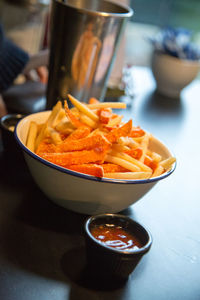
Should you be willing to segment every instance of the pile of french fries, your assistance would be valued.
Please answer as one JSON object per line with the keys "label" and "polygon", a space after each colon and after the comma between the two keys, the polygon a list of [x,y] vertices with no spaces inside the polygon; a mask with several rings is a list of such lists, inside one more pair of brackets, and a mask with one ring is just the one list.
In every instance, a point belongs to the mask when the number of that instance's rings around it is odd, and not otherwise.
{"label": "pile of french fries", "polygon": [[63,105],[60,100],[53,108],[47,120],[42,125],[35,122],[30,122],[26,145],[29,149],[44,159],[55,164],[74,171],[98,177],[133,180],[146,179],[158,176],[170,170],[173,164],[176,160],[173,156],[163,160],[160,154],[150,151],[149,145],[152,135],[139,127],[133,125],[131,120],[126,123],[122,122],[123,116],[113,112],[113,109],[125,109],[127,104],[120,102],[100,102],[92,97],[87,105],[79,101],[71,95],[67,95],[72,104],[72,108],[70,110],[66,100]]}

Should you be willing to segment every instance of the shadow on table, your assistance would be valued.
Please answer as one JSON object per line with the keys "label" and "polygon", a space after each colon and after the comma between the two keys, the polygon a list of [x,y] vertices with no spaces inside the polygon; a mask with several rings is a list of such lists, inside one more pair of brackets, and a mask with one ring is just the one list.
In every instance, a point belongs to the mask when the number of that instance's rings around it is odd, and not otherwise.
{"label": "shadow on table", "polygon": [[[32,179],[25,164],[21,164],[18,169],[1,156],[0,160],[3,176],[1,172],[0,178],[5,189],[12,189],[9,194],[11,196],[0,201],[0,218],[1,258],[17,268],[43,277],[60,281],[66,283],[70,290],[70,299],[77,299],[77,295],[83,292],[83,299],[86,299],[84,294],[88,294],[95,299],[96,292],[108,293],[113,290],[117,295],[114,299],[123,299],[122,295],[127,287],[127,282],[120,282],[109,284],[100,280],[88,271],[85,255],[85,248],[83,226],[87,216],[69,211],[52,203],[37,187]],[[130,210],[128,209],[121,213],[129,214]]]}
{"label": "shadow on table", "polygon": [[[124,299],[125,294],[134,287],[134,280],[138,279],[142,274],[144,270],[147,265],[148,260],[140,262],[139,264],[133,272],[127,279],[121,280],[117,280],[113,278],[109,278],[106,274],[101,274],[97,272],[99,271],[87,266],[85,248],[78,247],[66,252],[63,256],[61,260],[61,267],[63,272],[71,283],[70,290],[70,300],[83,299],[96,299],[98,293],[99,297],[103,297],[103,299],[110,299],[111,295],[110,292],[112,292],[112,298],[117,300]],[[69,264],[73,261],[73,268],[69,268]]]}
{"label": "shadow on table", "polygon": [[183,119],[185,111],[183,102],[181,98],[173,99],[166,96],[164,96],[160,94],[155,90],[152,91],[144,95],[143,100],[144,102],[141,109],[141,112],[145,118],[149,119],[153,116],[161,117],[165,116],[165,118],[172,118],[175,122],[179,123]]}

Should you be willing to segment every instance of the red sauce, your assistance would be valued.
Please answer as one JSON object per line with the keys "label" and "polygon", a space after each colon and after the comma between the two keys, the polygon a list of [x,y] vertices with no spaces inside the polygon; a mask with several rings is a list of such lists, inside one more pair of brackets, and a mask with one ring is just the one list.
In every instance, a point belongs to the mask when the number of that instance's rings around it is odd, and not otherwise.
{"label": "red sauce", "polygon": [[107,224],[103,225],[97,225],[95,226],[91,229],[91,233],[97,240],[101,242],[107,246],[120,250],[127,250],[125,251],[135,250],[141,248],[142,246],[141,242],[134,236],[127,231],[123,229],[122,228],[121,226],[117,226],[112,224]]}

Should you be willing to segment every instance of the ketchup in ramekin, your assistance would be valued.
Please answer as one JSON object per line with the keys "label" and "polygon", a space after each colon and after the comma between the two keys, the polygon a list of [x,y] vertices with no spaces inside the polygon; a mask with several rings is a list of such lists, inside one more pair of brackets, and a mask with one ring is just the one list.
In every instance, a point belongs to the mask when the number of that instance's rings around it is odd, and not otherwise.
{"label": "ketchup in ramekin", "polygon": [[140,240],[135,236],[128,231],[122,228],[123,227],[118,225],[112,224],[104,224],[102,225],[96,225],[92,228],[91,229],[91,234],[98,240],[102,243],[109,247],[111,247],[120,250],[130,251],[138,249],[142,247],[142,244]]}
{"label": "ketchup in ramekin", "polygon": [[114,278],[121,279],[127,278],[134,269],[143,256],[148,252],[151,246],[152,242],[151,234],[149,232],[144,226],[135,221],[131,218],[120,214],[102,214],[100,215],[92,216],[88,218],[85,224],[87,261],[94,274],[100,274],[102,278],[109,278],[114,280]]}

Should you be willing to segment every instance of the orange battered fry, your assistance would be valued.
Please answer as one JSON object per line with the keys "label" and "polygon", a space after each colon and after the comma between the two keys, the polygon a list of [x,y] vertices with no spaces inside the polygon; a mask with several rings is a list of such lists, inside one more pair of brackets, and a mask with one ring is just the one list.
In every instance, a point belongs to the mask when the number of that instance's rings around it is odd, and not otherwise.
{"label": "orange battered fry", "polygon": [[95,104],[99,103],[99,100],[93,97],[90,98],[88,103],[91,104]]}
{"label": "orange battered fry", "polygon": [[95,176],[96,177],[100,177],[100,178],[104,176],[104,171],[102,166],[97,164],[82,164],[80,165],[71,165],[67,167],[68,169],[82,173]]}
{"label": "orange battered fry", "polygon": [[[66,152],[73,151],[82,150],[99,149],[106,150],[110,147],[109,146],[111,147],[111,143],[109,143],[107,139],[102,135],[100,134],[95,134],[97,135],[87,136],[87,137],[75,140],[76,139],[70,139],[72,140],[66,139],[66,141],[65,142],[58,145],[57,148],[58,151],[56,152]],[[102,150],[97,150],[100,151]]]}
{"label": "orange battered fry", "polygon": [[77,140],[85,137],[90,133],[91,129],[88,127],[82,126],[84,127],[80,127],[74,130],[64,141],[65,142],[67,142],[73,140]]}
{"label": "orange battered fry", "polygon": [[119,172],[126,172],[130,170],[127,170],[127,169],[115,164],[111,163],[105,163],[101,165],[103,167],[104,173],[108,173]]}
{"label": "orange battered fry", "polygon": [[56,152],[56,146],[52,143],[50,139],[46,138],[41,142],[40,143],[37,149],[36,154],[40,155],[40,153],[51,153]]}
{"label": "orange battered fry", "polygon": [[156,163],[150,156],[146,155],[145,154],[144,163],[144,164],[151,168],[154,172],[155,170],[158,166],[159,165],[157,161]]}
{"label": "orange battered fry", "polygon": [[135,148],[137,149],[132,149],[124,151],[125,153],[136,159],[140,159],[140,157],[141,157],[143,152],[141,148]]}
{"label": "orange battered fry", "polygon": [[106,108],[102,109],[100,109],[97,111],[97,115],[98,113],[100,123],[107,124],[108,124],[108,123],[112,117],[113,114],[111,110]]}
{"label": "orange battered fry", "polygon": [[129,136],[130,137],[134,138],[141,137],[145,134],[145,131],[138,126],[138,127],[133,128],[130,133]]}
{"label": "orange battered fry", "polygon": [[78,128],[81,127],[88,127],[87,125],[83,123],[73,114],[69,108],[66,99],[64,102],[64,106],[67,117],[69,118],[74,127]]}
{"label": "orange battered fry", "polygon": [[117,138],[123,137],[121,136],[126,136],[130,134],[132,127],[132,120],[129,121],[122,126],[112,130],[106,137],[107,138],[109,142],[114,143],[119,139]]}
{"label": "orange battered fry", "polygon": [[72,165],[82,164],[89,163],[103,163],[105,159],[106,153],[105,151],[101,151],[101,152],[93,150],[82,150],[84,151],[79,151],[60,153],[40,153],[40,156],[45,159],[55,164],[65,167]]}

